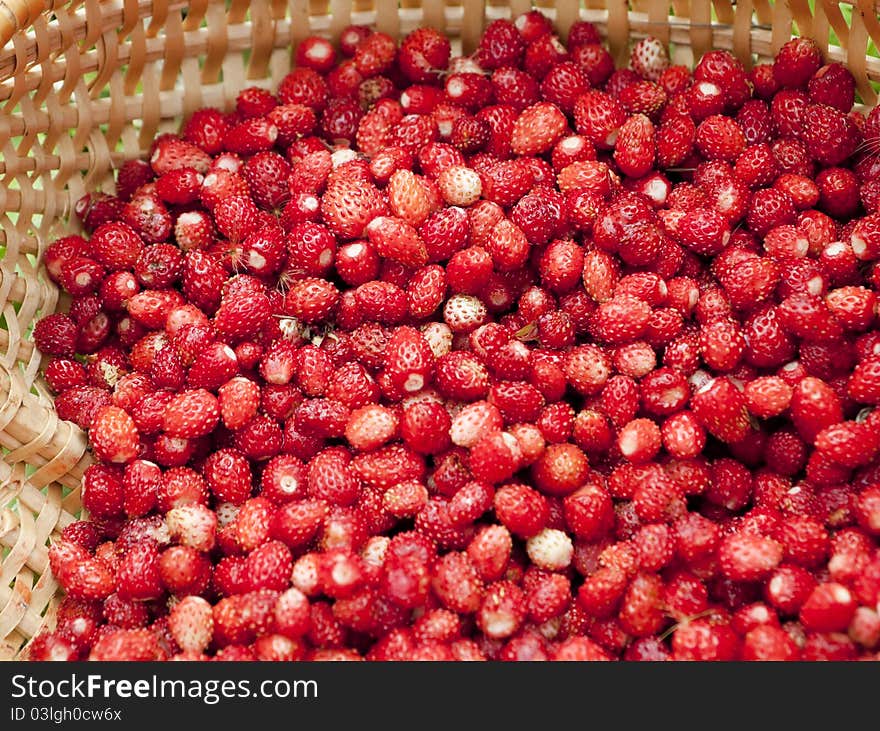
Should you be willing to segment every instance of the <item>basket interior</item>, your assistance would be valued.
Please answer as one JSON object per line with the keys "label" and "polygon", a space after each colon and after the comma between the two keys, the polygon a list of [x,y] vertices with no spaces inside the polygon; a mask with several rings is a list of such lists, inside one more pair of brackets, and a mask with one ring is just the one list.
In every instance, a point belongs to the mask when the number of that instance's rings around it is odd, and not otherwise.
{"label": "basket interior", "polygon": [[[47,568],[47,542],[80,511],[78,482],[89,459],[83,432],[57,417],[39,377],[40,357],[28,338],[34,320],[66,305],[56,288],[39,270],[41,252],[56,237],[76,227],[71,205],[87,190],[112,190],[113,171],[123,160],[144,154],[157,133],[177,130],[182,118],[203,105],[230,109],[240,88],[251,85],[273,88],[290,68],[292,49],[311,33],[335,38],[349,23],[368,24],[399,38],[420,25],[434,26],[456,39],[456,52],[471,53],[487,20],[519,14],[531,8],[529,0],[505,2],[422,0],[199,0],[189,3],[165,0],[51,0],[47,3],[0,0],[0,306],[0,447],[5,455],[0,465],[0,657],[11,657],[50,618],[56,585]],[[810,35],[827,51],[827,59],[845,62],[856,77],[860,99],[874,105],[880,62],[867,53],[880,45],[880,24],[873,1],[856,3],[753,0],[607,0],[541,0],[535,4],[554,19],[562,36],[577,18],[597,23],[619,63],[625,59],[631,41],[652,34],[671,44],[674,62],[688,63],[710,48],[729,49],[748,65],[767,58],[793,34]]]}

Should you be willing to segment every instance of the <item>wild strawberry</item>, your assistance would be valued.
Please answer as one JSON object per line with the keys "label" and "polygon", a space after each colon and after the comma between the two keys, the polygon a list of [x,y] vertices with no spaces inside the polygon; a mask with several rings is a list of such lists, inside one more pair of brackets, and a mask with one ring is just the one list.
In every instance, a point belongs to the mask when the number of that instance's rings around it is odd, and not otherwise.
{"label": "wild strawberry", "polygon": [[817,585],[800,608],[799,617],[804,627],[810,630],[821,632],[844,631],[849,624],[856,609],[856,602],[850,591],[841,584],[829,582]]}
{"label": "wild strawberry", "polygon": [[620,430],[618,438],[618,447],[622,455],[632,463],[639,463],[646,462],[653,458],[660,449],[661,441],[660,430],[654,422],[649,419],[637,419],[629,422]]}
{"label": "wild strawberry", "polygon": [[132,269],[143,249],[144,243],[135,230],[125,223],[119,222],[112,222],[100,226],[94,233],[91,239],[91,253],[95,260],[112,271]]}
{"label": "wild strawberry", "polygon": [[138,431],[130,416],[123,410],[115,406],[105,406],[97,412],[90,426],[89,431],[92,447],[97,457],[104,461],[114,463],[124,463],[128,462],[136,457],[139,449]]}
{"label": "wild strawberry", "polygon": [[397,61],[403,73],[411,82],[422,83],[431,81],[448,66],[450,54],[450,44],[448,39],[436,31],[430,28],[420,28],[408,35],[400,45]]}
{"label": "wild strawberry", "polygon": [[630,65],[638,74],[650,81],[657,81],[668,67],[670,62],[666,48],[661,41],[651,36],[640,40],[633,47],[630,58]]}
{"label": "wild strawberry", "polygon": [[810,99],[813,103],[824,104],[836,108],[844,113],[848,113],[851,109],[854,102],[855,86],[854,78],[846,67],[838,63],[831,63],[823,66],[817,70],[808,83],[808,91]]}
{"label": "wild strawberry", "polygon": [[719,548],[719,560],[721,569],[726,577],[739,581],[752,581],[761,579],[769,575],[781,561],[783,556],[782,546],[774,540],[755,535],[740,534],[726,537],[722,542]]}
{"label": "wild strawberry", "polygon": [[191,168],[202,174],[206,173],[210,165],[211,159],[207,151],[197,146],[198,142],[210,146],[208,120],[206,116],[201,119],[195,119],[190,122],[187,128],[188,135],[192,142],[170,135],[164,137],[154,146],[150,160],[154,172],[160,176],[173,170],[184,168]]}
{"label": "wild strawberry", "polygon": [[321,200],[321,208],[325,223],[333,233],[347,239],[356,238],[363,235],[365,227],[375,216],[384,214],[386,207],[374,186],[361,184],[356,186],[341,179],[329,185]]}
{"label": "wild strawberry", "polygon": [[77,327],[74,321],[66,315],[59,313],[55,313],[40,319],[34,328],[33,334],[35,343],[40,350],[47,355],[62,357],[72,357],[76,351]]}
{"label": "wild strawberry", "polygon": [[496,484],[510,478],[519,468],[522,455],[515,437],[505,432],[495,432],[484,435],[472,448],[469,457],[469,467],[475,478],[490,484]]}
{"label": "wild strawberry", "polygon": [[643,334],[651,316],[650,306],[642,300],[631,295],[624,294],[613,297],[609,300],[600,304],[594,316],[592,325],[596,336],[600,341],[610,344],[620,344],[637,339]]}
{"label": "wild strawberry", "polygon": [[290,314],[306,323],[318,322],[327,318],[331,314],[340,294],[331,283],[323,279],[313,278],[306,278],[295,281],[288,292],[285,301],[285,307]]}
{"label": "wild strawberry", "polygon": [[821,52],[815,42],[811,39],[803,37],[793,39],[784,44],[777,54],[773,64],[773,76],[776,83],[785,88],[791,88],[804,87],[813,75],[819,68],[822,62]]}
{"label": "wild strawberry", "polygon": [[535,155],[549,150],[558,140],[568,126],[564,115],[555,105],[548,102],[541,102],[522,111],[517,119],[513,129],[511,140],[511,150],[518,155]]}
{"label": "wild strawberry", "polygon": [[590,90],[578,97],[574,109],[575,126],[578,132],[584,135],[595,145],[603,149],[609,149],[614,146],[618,131],[626,119],[625,110],[617,101],[603,92]]}
{"label": "wild strawberry", "polygon": [[216,397],[203,389],[197,389],[183,392],[174,397],[167,405],[164,417],[163,426],[164,430],[169,436],[189,438],[207,435],[213,430],[219,419],[219,410]]}
{"label": "wild strawberry", "polygon": [[653,166],[655,154],[654,129],[649,119],[644,114],[637,114],[630,117],[620,128],[614,146],[614,159],[621,171],[625,174],[636,178],[647,174]]}
{"label": "wild strawberry", "polygon": [[117,578],[119,595],[123,598],[141,601],[160,597],[163,589],[159,571],[159,550],[156,542],[148,539],[129,546],[120,561],[117,574]]}
{"label": "wild strawberry", "polygon": [[822,380],[809,376],[800,380],[794,388],[790,408],[792,421],[798,432],[807,442],[813,443],[817,435],[825,428],[843,421],[843,415],[840,400],[831,388]]}
{"label": "wild strawberry", "polygon": [[841,163],[853,154],[860,141],[860,135],[851,119],[838,110],[823,104],[809,104],[803,112],[803,129],[802,138],[811,156],[824,165],[836,165]]}
{"label": "wild strawberry", "polygon": [[733,161],[744,151],[746,143],[745,138],[739,126],[731,118],[718,115],[712,115],[701,122],[697,129],[695,141],[696,147],[704,157],[710,160],[720,160]]}
{"label": "wild strawberry", "polygon": [[691,405],[697,419],[705,426],[708,431],[721,440],[730,443],[738,442],[748,434],[749,424],[743,395],[729,379],[721,377],[709,381],[694,394],[691,400]]}
{"label": "wild strawberry", "polygon": [[485,305],[476,296],[457,294],[448,299],[443,311],[444,321],[454,333],[458,332],[469,333],[485,323],[488,313]]}
{"label": "wild strawberry", "polygon": [[695,83],[684,92],[684,97],[687,109],[694,121],[701,122],[711,116],[716,115],[723,111],[725,102],[723,89],[717,84],[707,80],[702,80]]}
{"label": "wild strawberry", "polygon": [[96,641],[89,654],[89,659],[97,661],[154,661],[160,656],[160,652],[155,635],[149,629],[115,629],[105,633]]}

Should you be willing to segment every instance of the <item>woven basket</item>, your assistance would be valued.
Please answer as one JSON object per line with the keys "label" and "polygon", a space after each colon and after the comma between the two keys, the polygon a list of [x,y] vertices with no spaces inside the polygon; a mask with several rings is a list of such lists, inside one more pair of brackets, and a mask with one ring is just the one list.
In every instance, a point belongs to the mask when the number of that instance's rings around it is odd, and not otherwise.
{"label": "woven basket", "polygon": [[[44,248],[76,222],[67,220],[73,204],[86,190],[112,186],[112,172],[124,159],[143,155],[158,132],[177,129],[181,119],[202,105],[231,108],[238,91],[246,85],[275,86],[290,67],[291,47],[313,32],[334,37],[351,22],[369,24],[398,37],[421,25],[435,26],[457,40],[463,53],[474,50],[486,21],[528,10],[529,0],[494,1],[390,0],[198,0],[191,3],[163,0],[0,0],[0,247],[0,303],[3,319],[0,337],[0,558],[0,659],[14,659],[44,624],[52,624],[58,585],[47,568],[47,545],[81,510],[79,480],[89,461],[86,436],[76,426],[58,419],[39,376],[41,357],[28,338],[34,319],[66,305],[38,264]],[[631,39],[652,34],[672,44],[674,61],[686,64],[712,48],[729,49],[748,65],[769,56],[794,34],[810,35],[827,53],[827,59],[845,62],[854,75],[862,102],[873,105],[877,98],[870,82],[880,79],[880,61],[865,54],[871,40],[880,47],[880,23],[873,0],[859,0],[848,16],[836,0],[816,0],[813,12],[807,0],[671,0],[607,0],[557,0],[538,0],[563,36],[578,17],[598,24],[619,63],[625,61]]]}

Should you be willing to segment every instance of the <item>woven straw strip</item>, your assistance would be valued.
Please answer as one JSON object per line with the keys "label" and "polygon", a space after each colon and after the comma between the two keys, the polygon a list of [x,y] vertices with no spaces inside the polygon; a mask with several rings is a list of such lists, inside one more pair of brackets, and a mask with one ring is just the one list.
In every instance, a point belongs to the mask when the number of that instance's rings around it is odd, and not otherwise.
{"label": "woven straw strip", "polygon": [[[0,586],[0,635],[4,637],[17,629],[27,636],[32,636],[38,632],[42,624],[41,609],[33,600],[32,593],[34,573],[24,567],[24,561],[37,541],[35,518],[27,509],[18,513],[19,522],[17,539],[13,548],[4,560],[2,575],[4,580]],[[45,572],[45,576],[51,576],[51,572]]]}
{"label": "woven straw strip", "polygon": [[11,451],[4,458],[9,463],[21,461],[39,468],[30,479],[33,483],[41,487],[56,479],[71,487],[76,486],[91,458],[86,451],[87,443],[85,434],[73,424],[58,419],[50,402],[33,395],[25,387],[21,378],[16,372],[0,368],[0,447]]}
{"label": "woven straw strip", "polygon": [[43,0],[0,0],[0,46],[4,45],[16,31],[28,28],[46,8]]}

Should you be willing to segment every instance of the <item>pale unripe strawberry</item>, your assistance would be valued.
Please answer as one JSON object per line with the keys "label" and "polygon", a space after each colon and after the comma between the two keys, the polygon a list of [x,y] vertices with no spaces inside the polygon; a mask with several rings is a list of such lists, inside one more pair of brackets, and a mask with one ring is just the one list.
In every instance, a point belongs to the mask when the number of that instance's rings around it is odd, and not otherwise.
{"label": "pale unripe strawberry", "polygon": [[571,538],[564,532],[557,529],[545,528],[527,541],[526,550],[529,557],[536,566],[551,571],[560,571],[566,568],[571,562],[573,554],[573,546]]}
{"label": "pale unripe strawberry", "polygon": [[215,510],[217,517],[217,525],[219,529],[224,528],[233,523],[242,506],[227,502],[223,502],[215,505]]}
{"label": "pale unripe strawberry", "polygon": [[449,326],[444,323],[436,322],[430,322],[422,327],[422,333],[429,345],[435,357],[439,358],[452,350],[453,338],[453,334]]}
{"label": "pale unripe strawberry", "polygon": [[450,436],[454,444],[468,448],[472,447],[484,434],[502,429],[505,420],[496,406],[486,401],[478,401],[467,405],[454,416],[450,430]]}
{"label": "pale unripe strawberry", "polygon": [[530,465],[536,462],[544,454],[546,443],[541,429],[532,424],[516,424],[510,427],[509,431],[516,439],[521,451],[524,465]]}
{"label": "pale unripe strawberry", "polygon": [[204,598],[196,596],[186,596],[172,608],[168,618],[168,626],[175,641],[183,651],[196,652],[203,652],[210,643],[213,635],[214,625],[212,607]]}
{"label": "pale unripe strawberry", "polygon": [[524,620],[526,613],[525,598],[521,589],[510,581],[498,581],[487,588],[477,615],[477,623],[481,630],[489,637],[497,639],[507,638],[515,634]]}
{"label": "pale unripe strawberry", "polygon": [[291,577],[291,582],[293,586],[307,596],[311,597],[317,595],[320,591],[320,556],[316,553],[306,553],[296,560],[293,566]]}
{"label": "pale unripe strawberry", "polygon": [[880,641],[880,614],[874,609],[867,607],[861,606],[856,609],[848,629],[848,634],[852,640],[866,648],[871,649],[876,648]]}
{"label": "pale unripe strawberry", "polygon": [[192,547],[200,551],[209,551],[214,547],[218,521],[217,514],[206,506],[193,504],[175,507],[166,514],[165,519],[172,537],[176,538],[180,544]]}
{"label": "pale unripe strawberry", "polygon": [[365,564],[380,567],[383,565],[388,547],[391,539],[386,536],[373,536],[367,541],[360,554]]}
{"label": "pale unripe strawberry", "polygon": [[444,201],[450,205],[468,207],[479,199],[482,192],[482,182],[478,173],[472,169],[462,166],[451,166],[441,172],[436,181]]}
{"label": "pale unripe strawberry", "polygon": [[486,307],[480,299],[471,295],[456,294],[448,299],[443,311],[444,321],[454,333],[469,333],[486,322],[488,314]]}
{"label": "pale unripe strawberry", "polygon": [[393,410],[377,404],[370,404],[352,412],[345,429],[345,437],[352,446],[363,451],[370,451],[377,448],[388,441],[396,434],[399,424],[399,418]]}
{"label": "pale unripe strawberry", "polygon": [[347,148],[335,150],[331,155],[332,168],[337,168],[344,164],[358,159],[357,151]]}
{"label": "pale unripe strawberry", "polygon": [[648,37],[637,42],[633,48],[630,59],[630,64],[633,70],[647,80],[656,82],[669,66],[670,60],[666,47],[659,39]]}

